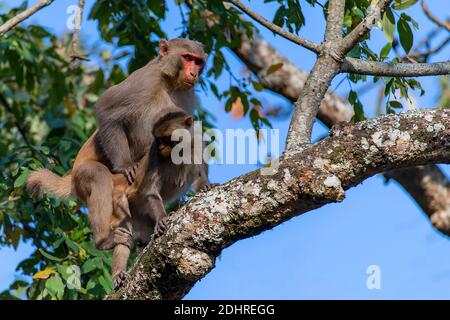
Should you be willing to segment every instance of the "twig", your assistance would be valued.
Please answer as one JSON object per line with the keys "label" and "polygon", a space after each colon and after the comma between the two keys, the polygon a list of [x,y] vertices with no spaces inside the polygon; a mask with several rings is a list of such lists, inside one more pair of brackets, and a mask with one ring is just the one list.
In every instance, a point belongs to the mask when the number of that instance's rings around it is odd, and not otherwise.
{"label": "twig", "polygon": [[438,46],[436,48],[427,50],[427,51],[420,53],[419,52],[415,52],[411,55],[409,55],[411,58],[416,59],[423,59],[425,62],[429,57],[429,56],[437,53],[447,46],[448,43],[450,43],[450,36],[449,36]]}
{"label": "twig", "polygon": [[1,207],[10,202],[12,202],[20,199],[22,197],[18,196],[15,196],[15,197],[5,200],[1,202],[0,203],[0,207]]}
{"label": "twig", "polygon": [[85,0],[79,0],[78,8],[76,17],[75,22],[73,35],[69,50],[70,54],[70,68],[73,69],[77,67],[79,61],[88,61],[90,60],[79,52],[79,31],[82,20],[83,10],[84,10]]}
{"label": "twig", "polygon": [[253,11],[248,7],[238,0],[227,0],[232,3],[248,15],[253,19],[272,31],[289,40],[307,49],[316,53],[319,53],[320,49],[320,45],[310,41],[302,38],[297,35],[287,31],[273,23],[269,21],[260,15]]}
{"label": "twig", "polygon": [[51,4],[54,0],[41,0],[41,1],[24,11],[9,20],[2,25],[0,27],[0,36],[2,36],[7,32],[14,28],[15,26],[29,17],[41,9]]}
{"label": "twig", "polygon": [[372,61],[365,61],[358,59],[347,57],[341,67],[341,72],[378,76],[409,77],[433,76],[450,74],[450,61],[433,63],[391,63]]}
{"label": "twig", "polygon": [[393,0],[379,0],[377,4],[370,6],[371,10],[364,20],[359,24],[343,39],[342,48],[345,53],[351,50],[376,24],[379,19],[381,19],[382,15]]}
{"label": "twig", "polygon": [[439,26],[446,29],[446,30],[450,32],[450,23],[442,21],[441,21],[431,13],[431,12],[426,5],[424,0],[422,0],[421,3],[422,8],[426,16],[432,21]]}

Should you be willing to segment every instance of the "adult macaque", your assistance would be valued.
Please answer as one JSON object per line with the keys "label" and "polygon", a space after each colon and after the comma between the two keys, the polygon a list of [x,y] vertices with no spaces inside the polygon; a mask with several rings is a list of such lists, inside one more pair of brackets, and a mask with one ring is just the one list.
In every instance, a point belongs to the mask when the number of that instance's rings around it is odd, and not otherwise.
{"label": "adult macaque", "polygon": [[184,111],[191,114],[198,105],[193,89],[194,85],[198,80],[205,64],[206,55],[201,44],[190,40],[182,39],[174,39],[169,41],[161,39],[159,56],[142,68],[137,70],[121,83],[110,88],[100,97],[95,107],[97,121],[99,131],[95,138],[95,143],[102,163],[105,163],[112,172],[124,174],[130,184],[134,181],[136,174],[136,166],[139,160],[144,156],[145,152],[152,143],[152,129],[157,119],[169,112]]}

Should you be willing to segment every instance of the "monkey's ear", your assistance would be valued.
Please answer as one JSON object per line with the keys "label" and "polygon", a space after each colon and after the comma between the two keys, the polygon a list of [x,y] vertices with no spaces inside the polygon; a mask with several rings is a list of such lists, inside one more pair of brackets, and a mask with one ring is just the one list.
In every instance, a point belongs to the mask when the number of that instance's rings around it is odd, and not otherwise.
{"label": "monkey's ear", "polygon": [[161,56],[166,56],[168,53],[169,48],[169,44],[167,40],[163,39],[162,38],[159,42],[159,49],[160,47],[159,54]]}
{"label": "monkey's ear", "polygon": [[191,127],[193,123],[193,117],[191,116],[189,116],[185,118],[184,122],[186,126]]}

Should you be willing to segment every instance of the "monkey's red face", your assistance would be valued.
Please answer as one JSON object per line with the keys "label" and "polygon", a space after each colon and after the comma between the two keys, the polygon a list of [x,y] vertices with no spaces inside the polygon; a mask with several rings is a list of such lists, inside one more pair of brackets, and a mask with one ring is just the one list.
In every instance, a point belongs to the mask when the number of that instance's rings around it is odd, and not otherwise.
{"label": "monkey's red face", "polygon": [[189,89],[194,86],[194,85],[198,80],[203,69],[205,62],[204,57],[198,56],[189,52],[185,52],[180,55],[181,63],[182,61],[183,67],[182,71],[180,74],[180,78],[182,85]]}

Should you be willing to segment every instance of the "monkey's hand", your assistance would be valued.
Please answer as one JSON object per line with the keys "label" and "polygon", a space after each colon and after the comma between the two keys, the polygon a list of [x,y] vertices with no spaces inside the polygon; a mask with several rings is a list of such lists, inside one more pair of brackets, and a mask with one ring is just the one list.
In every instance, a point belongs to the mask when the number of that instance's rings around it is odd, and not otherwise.
{"label": "monkey's hand", "polygon": [[154,233],[155,237],[159,237],[163,235],[163,233],[167,230],[168,224],[167,226],[167,221],[168,217],[167,216],[158,220],[155,225],[154,229]]}
{"label": "monkey's hand", "polygon": [[116,168],[111,171],[114,173],[119,173],[124,174],[124,175],[126,178],[129,185],[132,185],[136,178],[136,174],[138,166],[138,164],[133,164],[125,168],[123,167]]}
{"label": "monkey's hand", "polygon": [[172,151],[172,147],[168,146],[169,145],[160,144],[159,149],[160,154],[165,157],[169,157],[170,156]]}

